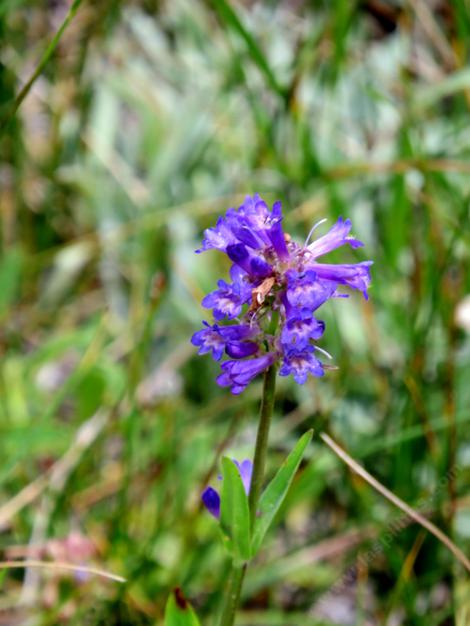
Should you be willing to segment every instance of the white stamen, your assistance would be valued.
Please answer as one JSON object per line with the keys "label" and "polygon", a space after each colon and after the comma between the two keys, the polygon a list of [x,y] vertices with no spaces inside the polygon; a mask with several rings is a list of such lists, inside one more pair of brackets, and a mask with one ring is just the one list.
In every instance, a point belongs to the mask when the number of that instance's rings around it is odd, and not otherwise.
{"label": "white stamen", "polygon": [[306,248],[314,231],[322,224],[326,222],[327,222],[327,218],[323,218],[323,219],[316,223],[311,229],[306,239],[303,247]]}
{"label": "white stamen", "polygon": [[317,350],[324,354],[327,358],[332,359],[333,359],[332,355],[330,354],[325,350],[315,345],[315,350]]}

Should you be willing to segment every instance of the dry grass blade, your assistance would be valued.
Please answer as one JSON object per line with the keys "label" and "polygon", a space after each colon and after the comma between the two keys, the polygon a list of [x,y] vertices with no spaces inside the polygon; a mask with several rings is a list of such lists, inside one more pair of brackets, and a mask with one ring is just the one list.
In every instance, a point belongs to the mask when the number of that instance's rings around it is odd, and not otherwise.
{"label": "dry grass blade", "polygon": [[320,433],[320,437],[336,455],[352,469],[356,473],[388,500],[431,533],[449,549],[460,563],[470,572],[470,561],[462,551],[436,526],[412,508],[389,490],[370,474],[325,433]]}
{"label": "dry grass blade", "polygon": [[0,569],[27,568],[43,568],[57,570],[65,570],[80,573],[86,573],[92,575],[98,576],[121,583],[127,582],[125,578],[105,571],[97,568],[77,565],[65,562],[52,562],[36,560],[25,560],[23,561],[8,561],[0,562]]}
{"label": "dry grass blade", "polygon": [[4,528],[19,511],[37,498],[48,486],[59,493],[65,481],[80,459],[84,451],[88,449],[103,430],[107,422],[107,415],[103,411],[99,411],[81,425],[71,446],[61,458],[55,462],[45,475],[39,477],[25,487],[15,496],[0,507],[0,530]]}

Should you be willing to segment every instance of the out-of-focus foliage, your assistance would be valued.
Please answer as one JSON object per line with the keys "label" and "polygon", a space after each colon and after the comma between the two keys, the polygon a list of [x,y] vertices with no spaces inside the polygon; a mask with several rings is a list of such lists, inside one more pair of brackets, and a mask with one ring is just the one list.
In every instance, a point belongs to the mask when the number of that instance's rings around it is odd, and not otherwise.
{"label": "out-of-focus foliage", "polygon": [[[45,558],[91,564],[127,577],[127,584],[36,570],[11,570],[1,578],[0,624],[161,624],[170,590],[181,586],[204,624],[212,624],[227,568],[214,519],[200,511],[199,492],[219,472],[222,453],[241,458],[252,455],[260,385],[235,398],[213,384],[217,369],[209,357],[197,357],[189,339],[204,317],[199,300],[228,269],[216,251],[194,257],[203,229],[250,191],[284,202],[288,230],[302,241],[317,219],[349,216],[366,249],[349,253],[351,260],[375,259],[370,302],[351,300],[326,306],[324,346],[340,369],[301,387],[279,380],[269,477],[306,429],[325,429],[382,482],[444,529],[465,552],[470,546],[469,470],[470,342],[469,199],[470,13],[466,1],[406,0],[244,2],[175,0],[83,1],[55,51],[14,117],[8,116],[13,100],[34,70],[69,10],[66,0],[3,0],[0,4],[0,203],[1,213],[0,307],[2,359],[0,365],[0,542],[4,558]],[[389,525],[400,515],[355,477],[315,437],[276,525],[247,575],[239,625],[469,624],[468,584],[447,550],[411,522],[392,532]],[[357,563],[357,576],[343,577]]]}

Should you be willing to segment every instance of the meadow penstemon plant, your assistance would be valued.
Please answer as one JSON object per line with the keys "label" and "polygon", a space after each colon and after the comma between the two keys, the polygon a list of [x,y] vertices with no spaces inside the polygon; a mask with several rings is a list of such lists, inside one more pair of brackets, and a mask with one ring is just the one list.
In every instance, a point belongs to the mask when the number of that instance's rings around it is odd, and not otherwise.
{"label": "meadow penstemon plant", "polygon": [[221,494],[212,487],[206,488],[202,495],[203,503],[212,515],[219,520],[225,544],[232,557],[232,568],[219,622],[219,626],[230,626],[234,623],[247,563],[256,553],[288,490],[312,435],[311,430],[301,438],[266,489],[262,491],[270,425],[274,403],[276,374],[293,377],[298,384],[304,384],[309,376],[323,376],[328,366],[321,361],[320,355],[332,358],[318,343],[325,333],[325,323],[318,318],[318,309],[331,298],[348,297],[341,289],[347,287],[360,291],[367,298],[372,260],[349,264],[329,264],[318,261],[324,255],[345,244],[357,249],[364,245],[350,234],[352,225],[349,219],[339,218],[326,234],[312,241],[312,234],[325,220],[313,226],[303,246],[297,243],[283,230],[281,202],[275,202],[271,211],[259,194],[247,197],[238,209],[231,208],[217,220],[215,227],[207,229],[199,253],[214,249],[226,254],[232,263],[229,282],[219,279],[216,290],[203,297],[202,306],[213,311],[214,323],[203,321],[203,328],[193,335],[192,343],[199,348],[199,354],[210,353],[217,362],[228,356],[221,364],[221,372],[216,381],[219,386],[230,387],[232,394],[240,394],[260,374],[265,374],[253,464],[248,459],[240,463],[224,457]]}

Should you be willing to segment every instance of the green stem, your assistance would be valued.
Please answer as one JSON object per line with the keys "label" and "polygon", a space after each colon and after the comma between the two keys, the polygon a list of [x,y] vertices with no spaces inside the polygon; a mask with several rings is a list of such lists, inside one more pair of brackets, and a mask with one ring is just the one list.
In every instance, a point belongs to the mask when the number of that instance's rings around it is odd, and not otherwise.
{"label": "green stem", "polygon": [[273,410],[275,397],[276,370],[276,366],[272,365],[265,373],[263,391],[257,435],[253,466],[253,471],[249,496],[249,501],[251,521],[252,528],[256,517],[257,507],[264,478],[267,453],[269,432]]}
{"label": "green stem", "polygon": [[[251,525],[253,527],[256,517],[257,508],[263,482],[267,455],[269,432],[275,397],[276,366],[272,365],[265,373],[262,398],[253,465],[253,470],[249,498]],[[232,563],[228,586],[219,626],[233,626],[239,602],[247,564],[240,565]]]}
{"label": "green stem", "polygon": [[240,599],[241,591],[247,564],[239,565],[232,563],[225,599],[224,605],[219,624],[222,626],[232,626],[234,623],[236,613]]}

